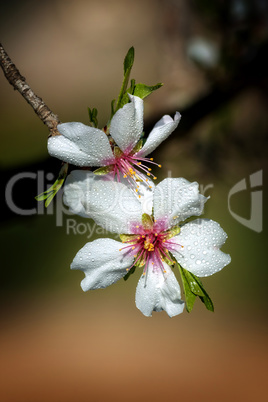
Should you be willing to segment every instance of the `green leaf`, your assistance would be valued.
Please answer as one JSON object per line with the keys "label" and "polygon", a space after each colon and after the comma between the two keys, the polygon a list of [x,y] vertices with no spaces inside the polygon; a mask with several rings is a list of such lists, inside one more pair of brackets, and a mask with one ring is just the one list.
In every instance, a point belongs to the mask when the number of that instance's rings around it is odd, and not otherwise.
{"label": "green leaf", "polygon": [[109,173],[114,170],[114,165],[110,165],[102,167],[101,167],[95,170],[94,171],[93,173],[97,175],[105,175]]}
{"label": "green leaf", "polygon": [[111,115],[112,117],[115,113],[115,101],[117,100],[113,99],[111,102]]}
{"label": "green leaf", "polygon": [[144,229],[150,231],[153,229],[153,221],[151,216],[145,213],[143,213],[142,216],[142,224]]}
{"label": "green leaf", "polygon": [[186,304],[186,309],[189,314],[193,308],[194,303],[196,298],[196,295],[192,292],[186,277],[185,273],[186,269],[185,271],[178,263],[178,265],[181,276],[184,292]]}
{"label": "green leaf", "polygon": [[133,95],[135,90],[135,79],[131,79],[131,83],[130,87],[127,92]]}
{"label": "green leaf", "polygon": [[[214,306],[212,301],[207,292],[206,292],[200,279],[196,276],[190,272],[183,268],[178,264],[182,279],[186,300],[186,304],[187,302],[187,298],[192,298],[191,294],[195,296],[196,297],[197,295],[200,299],[205,305],[208,310],[213,312],[214,310]],[[191,304],[190,303],[190,312],[192,308]],[[189,312],[189,310],[187,307],[187,311]]]}
{"label": "green leaf", "polygon": [[96,108],[94,108],[91,110],[88,106],[88,109],[89,119],[92,126],[96,128],[98,127],[98,120],[97,118],[98,112]]}
{"label": "green leaf", "polygon": [[124,74],[125,76],[132,67],[134,63],[134,55],[135,51],[133,45],[128,51],[125,57],[124,62]]}
{"label": "green leaf", "polygon": [[124,277],[123,277],[125,281],[131,276],[129,275],[131,275],[135,272],[136,266],[133,266],[127,273]]}
{"label": "green leaf", "polygon": [[132,94],[141,98],[142,99],[143,99],[148,96],[153,92],[163,86],[163,83],[159,83],[153,86],[148,86],[144,84],[140,83],[135,85],[134,92],[132,92]]}
{"label": "green leaf", "polygon": [[53,191],[55,192],[50,193],[50,195],[48,195],[48,197],[45,202],[45,207],[47,208],[54,197],[56,195],[57,191]]}
{"label": "green leaf", "polygon": [[125,56],[124,63],[124,77],[123,81],[118,98],[115,110],[113,111],[115,112],[122,107],[125,103],[122,102],[122,98],[123,98],[126,92],[130,76],[130,74],[134,61],[134,47],[131,47],[128,51],[127,55]]}
{"label": "green leaf", "polygon": [[115,101],[112,101],[111,108],[111,114],[110,121],[114,114],[122,107],[129,102],[129,98],[128,94],[134,95],[143,99],[162,86],[162,82],[152,86],[150,86],[140,83],[136,84],[134,79],[131,80],[130,86],[128,89],[128,84],[132,67],[133,67],[135,54],[134,47],[131,47],[128,51],[125,57],[123,65],[124,65],[124,76],[123,81],[117,101],[115,106]]}
{"label": "green leaf", "polygon": [[60,189],[62,186],[64,182],[67,175],[68,169],[68,163],[65,163],[62,167],[59,173],[59,175],[57,179],[54,183],[49,189],[42,193],[36,196],[35,198],[37,201],[41,201],[46,200],[45,203],[45,207],[49,207],[48,206],[54,197]]}
{"label": "green leaf", "polygon": [[204,288],[202,283],[200,279],[197,277],[195,277],[196,281],[198,282],[200,287],[202,288],[202,293],[203,291],[204,296],[200,296],[200,299],[205,305],[208,310],[214,312],[214,306],[212,301],[210,297]]}
{"label": "green leaf", "polygon": [[160,83],[153,86],[148,86],[144,84],[135,84],[135,80],[131,80],[131,84],[130,88],[128,88],[122,97],[120,103],[120,107],[122,107],[129,102],[129,98],[128,94],[134,95],[139,97],[143,99],[148,96],[154,91],[161,87],[164,84]]}
{"label": "green leaf", "polygon": [[202,288],[196,280],[196,277],[191,273],[185,269],[184,268],[184,273],[187,280],[190,288],[192,292],[193,293],[197,296],[204,296],[204,294]]}

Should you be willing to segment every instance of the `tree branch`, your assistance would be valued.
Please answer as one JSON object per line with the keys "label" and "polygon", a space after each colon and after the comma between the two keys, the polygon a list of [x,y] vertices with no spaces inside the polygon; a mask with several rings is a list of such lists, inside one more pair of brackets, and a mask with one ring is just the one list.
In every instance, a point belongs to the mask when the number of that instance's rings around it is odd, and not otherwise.
{"label": "tree branch", "polygon": [[34,110],[37,115],[49,129],[51,135],[59,135],[57,128],[57,126],[60,122],[58,116],[53,113],[43,101],[41,98],[36,95],[27,83],[24,77],[20,73],[6,52],[1,43],[0,44],[0,64],[3,70],[5,76],[8,81],[24,98],[31,106]]}

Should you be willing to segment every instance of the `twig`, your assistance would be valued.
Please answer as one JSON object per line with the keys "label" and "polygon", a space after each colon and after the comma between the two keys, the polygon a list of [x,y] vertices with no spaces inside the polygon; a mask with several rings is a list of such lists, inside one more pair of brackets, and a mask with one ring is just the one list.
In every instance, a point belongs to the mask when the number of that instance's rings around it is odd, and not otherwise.
{"label": "twig", "polygon": [[43,101],[40,97],[37,96],[26,82],[25,78],[21,74],[4,49],[0,42],[0,64],[3,70],[5,76],[8,81],[14,88],[14,89],[19,91],[24,98],[31,106],[35,112],[38,116],[48,128],[52,136],[53,135],[59,135],[57,128],[57,126],[60,122],[58,116],[53,113]]}

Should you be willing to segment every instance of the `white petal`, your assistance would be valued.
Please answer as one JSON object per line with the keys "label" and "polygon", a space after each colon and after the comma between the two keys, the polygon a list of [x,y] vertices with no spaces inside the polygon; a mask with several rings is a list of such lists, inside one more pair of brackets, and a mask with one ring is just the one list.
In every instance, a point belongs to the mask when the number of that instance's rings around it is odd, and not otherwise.
{"label": "white petal", "polygon": [[164,274],[161,269],[155,269],[151,263],[148,267],[148,273],[144,276],[142,275],[138,283],[136,291],[136,307],[146,316],[151,316],[153,311],[160,311],[165,310],[170,317],[183,313],[184,303],[181,299],[180,287],[174,274],[169,266],[165,263],[163,263],[166,273]]}
{"label": "white petal", "polygon": [[78,122],[71,122],[57,125],[58,131],[63,135],[51,137],[48,140],[48,151],[50,155],[77,166],[101,166],[109,164],[115,159],[111,149],[107,136],[103,131],[96,128],[90,127]]}
{"label": "white petal", "polygon": [[117,111],[113,117],[111,121],[110,129],[110,133],[112,137],[121,150],[127,154],[131,151],[139,140],[142,133],[143,127],[143,100],[137,96],[129,95],[131,102],[127,104]]}
{"label": "white petal", "polygon": [[93,179],[95,177],[94,173],[90,171],[78,170],[73,170],[68,176],[65,182],[63,190],[63,200],[65,204],[69,207],[70,212],[83,217],[89,217],[85,210],[84,205],[84,197],[87,191],[89,191],[89,182],[90,182],[89,178]]}
{"label": "white petal", "polygon": [[142,213],[145,213],[149,215],[152,215],[153,204],[153,200],[154,190],[155,186],[154,183],[150,183],[151,188],[149,188],[148,184],[141,182],[139,185],[138,198],[140,195],[139,201],[141,202],[142,208]]}
{"label": "white petal", "polygon": [[[128,187],[123,184],[109,180],[106,176],[97,176],[93,174],[86,174],[81,172],[80,177],[81,181],[75,181],[78,176],[78,173],[75,174],[74,181],[70,179],[64,189],[64,201],[71,209],[75,213],[81,212],[86,217],[94,219],[96,223],[108,231],[121,234],[122,233],[131,234],[136,226],[142,224],[142,209],[141,204],[132,191]],[[76,194],[72,195],[73,190]]]}
{"label": "white petal", "polygon": [[[142,174],[139,175],[142,177],[144,177],[144,181],[138,183],[138,191],[133,191],[134,194],[138,199],[141,204],[142,208],[142,213],[146,213],[150,215],[152,215],[153,202],[153,198],[155,186],[154,182]],[[120,181],[129,187],[131,187],[130,186],[126,179],[121,175],[120,176]]]}
{"label": "white petal", "polygon": [[112,239],[98,239],[85,245],[76,255],[71,265],[71,269],[81,269],[85,274],[85,278],[81,281],[81,286],[84,291],[101,288],[104,288],[114,283],[127,274],[126,269],[132,265],[134,258],[127,253],[120,252],[119,250],[123,244]]}
{"label": "white petal", "polygon": [[163,116],[155,125],[153,129],[149,135],[143,147],[135,156],[143,157],[147,155],[153,151],[172,133],[177,127],[181,118],[180,112],[176,112],[173,120],[169,115]]}
{"label": "white petal", "polygon": [[200,194],[198,188],[199,186],[197,182],[190,183],[189,181],[183,178],[166,178],[156,186],[154,193],[154,218],[158,221],[159,225],[163,224],[164,229],[165,229],[178,224],[187,218],[194,215],[197,216],[201,215],[207,198]]}
{"label": "white petal", "polygon": [[181,266],[199,277],[209,276],[219,271],[230,263],[231,259],[230,255],[226,254],[219,249],[225,242],[227,235],[218,223],[212,220],[201,219],[197,219],[182,226],[180,234],[176,236],[171,240],[184,247],[182,248],[178,246],[172,250],[173,255],[181,265]]}
{"label": "white petal", "polygon": [[48,146],[48,153],[52,156],[61,160],[77,166],[89,166],[89,159],[88,154],[80,150],[78,146],[73,142],[66,138],[61,135],[59,136],[54,136],[49,138],[47,148]]}

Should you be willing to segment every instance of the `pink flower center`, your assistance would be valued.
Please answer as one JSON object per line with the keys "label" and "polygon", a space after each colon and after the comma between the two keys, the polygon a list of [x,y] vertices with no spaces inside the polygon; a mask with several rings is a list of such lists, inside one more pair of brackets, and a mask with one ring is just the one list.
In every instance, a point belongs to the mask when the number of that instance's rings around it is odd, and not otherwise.
{"label": "pink flower center", "polygon": [[162,166],[154,162],[153,163],[153,158],[147,158],[137,157],[130,155],[122,154],[121,156],[116,156],[114,165],[113,178],[117,176],[117,180],[120,181],[120,173],[127,180],[131,187],[135,188],[136,192],[138,192],[139,187],[137,183],[142,181],[148,184],[148,187],[150,188],[153,187],[149,184],[149,180],[145,176],[145,175],[155,180],[158,178],[151,173],[152,169],[146,166],[143,162],[147,162],[161,167]]}
{"label": "pink flower center", "polygon": [[143,266],[143,275],[145,275],[149,264],[152,264],[156,269],[160,268],[164,274],[165,272],[164,261],[172,266],[175,262],[172,258],[169,252],[175,247],[181,247],[178,244],[172,241],[170,232],[166,231],[159,232],[159,233],[154,230],[150,231],[146,231],[143,227],[136,226],[137,229],[139,229],[139,234],[130,235],[126,235],[127,240],[123,241],[126,246],[121,248],[119,251],[126,250],[131,253],[134,257],[134,261],[131,267],[126,270],[128,271],[134,266]]}

